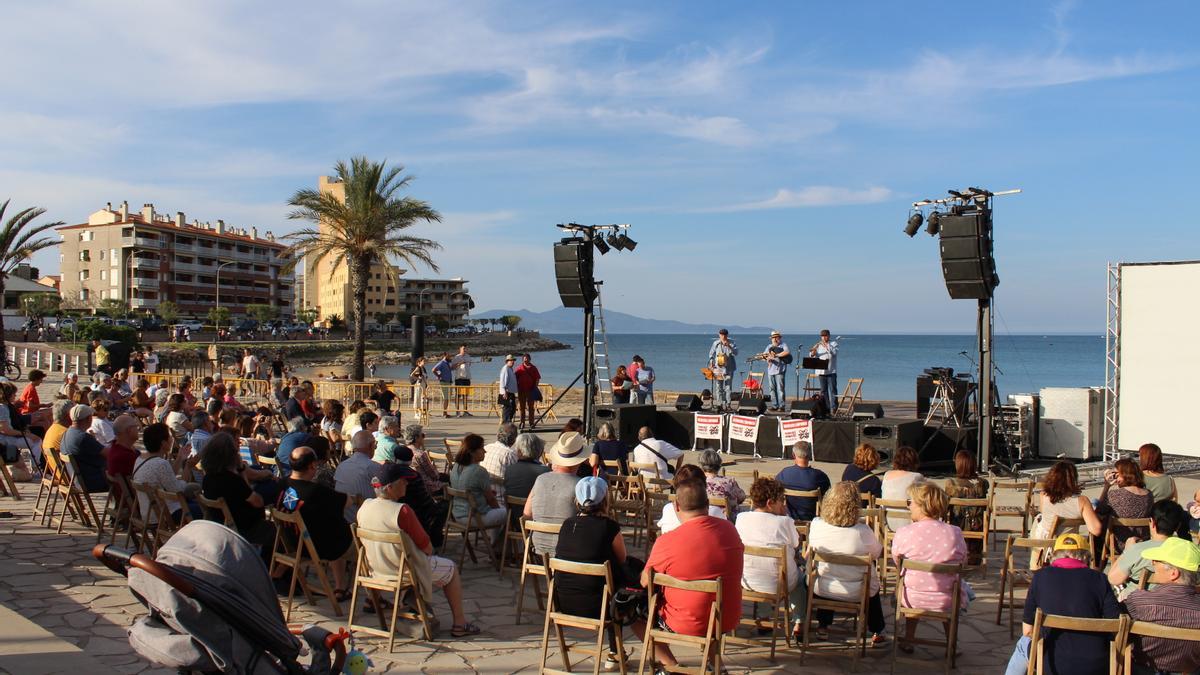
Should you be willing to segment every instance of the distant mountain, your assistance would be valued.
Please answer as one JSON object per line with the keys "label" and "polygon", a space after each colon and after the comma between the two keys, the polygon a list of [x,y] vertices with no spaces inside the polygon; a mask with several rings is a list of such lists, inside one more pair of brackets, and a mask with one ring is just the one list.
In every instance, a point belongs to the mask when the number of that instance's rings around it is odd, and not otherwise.
{"label": "distant mountain", "polygon": [[[606,309],[605,318],[608,332],[638,334],[656,333],[663,334],[705,334],[714,333],[723,327],[737,333],[757,332],[762,333],[769,332],[770,328],[758,326],[749,327],[733,325],[689,323],[671,320],[649,319]],[[516,315],[522,318],[521,327],[546,333],[573,333],[582,331],[582,309],[558,307],[544,312],[501,309],[472,313],[471,318],[497,318],[504,315]]]}

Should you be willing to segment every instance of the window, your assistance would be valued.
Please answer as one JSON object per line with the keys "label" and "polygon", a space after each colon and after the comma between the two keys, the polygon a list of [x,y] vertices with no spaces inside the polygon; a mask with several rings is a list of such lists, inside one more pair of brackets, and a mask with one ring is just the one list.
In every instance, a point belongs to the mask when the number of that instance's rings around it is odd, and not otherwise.
{"label": "window", "polygon": [[107,270],[102,269],[100,272],[100,276],[101,280],[107,280]]}
{"label": "window", "polygon": [[90,294],[89,289],[83,288],[79,290],[79,300],[86,301],[90,299]]}
{"label": "window", "polygon": [[118,258],[118,252],[116,248],[112,248],[111,250],[110,248],[109,256],[111,260],[116,261]]}
{"label": "window", "polygon": [[79,253],[79,260],[83,262],[90,262],[90,250],[81,250]]}
{"label": "window", "polygon": [[82,231],[79,236],[79,241],[84,242],[89,242],[94,240],[94,231]]}
{"label": "window", "polygon": [[89,279],[89,270],[84,269],[79,271],[79,277],[80,281]]}
{"label": "window", "polygon": [[106,290],[102,290],[101,293],[101,299],[108,299],[108,291]]}
{"label": "window", "polygon": [[105,260],[106,255],[106,251],[104,249],[100,249],[99,258],[101,261]]}

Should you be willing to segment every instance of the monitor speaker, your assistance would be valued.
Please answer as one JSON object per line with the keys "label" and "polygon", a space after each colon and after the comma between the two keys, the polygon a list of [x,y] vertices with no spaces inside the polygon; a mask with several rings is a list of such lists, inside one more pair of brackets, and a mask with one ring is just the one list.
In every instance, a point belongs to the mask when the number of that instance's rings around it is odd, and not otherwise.
{"label": "monitor speaker", "polygon": [[559,294],[565,308],[587,308],[595,301],[596,293],[592,271],[592,246],[581,239],[566,238],[554,245],[555,276]]}
{"label": "monitor speaker", "polygon": [[694,412],[702,409],[702,400],[700,396],[693,394],[680,394],[675,401],[675,409],[679,411],[690,411]]}
{"label": "monitor speaker", "polygon": [[991,211],[986,208],[971,208],[962,212],[945,214],[940,217],[940,253],[943,275],[950,297],[954,299],[986,299],[991,297],[993,290],[999,283],[993,256]]}
{"label": "monitor speaker", "polygon": [[790,417],[794,419],[820,419],[828,416],[828,412],[824,404],[823,399],[816,397],[808,399],[799,399],[791,401],[789,409]]}
{"label": "monitor speaker", "polygon": [[860,402],[855,405],[851,414],[851,419],[864,421],[881,418],[885,415],[882,405],[877,403],[864,403]]}
{"label": "monitor speaker", "polygon": [[764,397],[760,395],[748,395],[744,393],[737,403],[737,414],[747,416],[762,415],[766,410],[766,401]]}

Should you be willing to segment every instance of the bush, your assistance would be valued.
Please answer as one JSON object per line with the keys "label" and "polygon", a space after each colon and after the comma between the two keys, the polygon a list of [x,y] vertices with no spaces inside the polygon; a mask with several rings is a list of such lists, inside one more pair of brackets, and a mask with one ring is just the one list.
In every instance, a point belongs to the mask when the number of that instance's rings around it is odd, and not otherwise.
{"label": "bush", "polygon": [[137,345],[137,332],[133,327],[111,325],[98,321],[89,321],[79,324],[79,340],[89,341],[96,337],[102,340],[113,340],[121,342],[133,350]]}

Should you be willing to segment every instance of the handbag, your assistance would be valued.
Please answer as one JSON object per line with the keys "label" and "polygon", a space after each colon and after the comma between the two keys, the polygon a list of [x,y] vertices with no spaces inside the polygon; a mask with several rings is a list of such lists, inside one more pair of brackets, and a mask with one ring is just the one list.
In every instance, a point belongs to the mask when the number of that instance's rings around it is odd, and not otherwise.
{"label": "handbag", "polygon": [[540,402],[543,400],[543,396],[540,390],[540,388],[535,386],[529,393],[529,400],[535,402]]}

